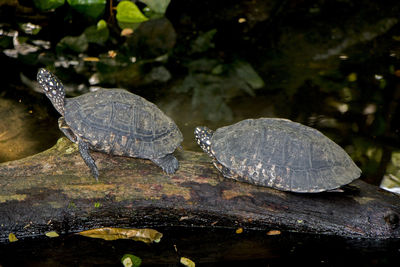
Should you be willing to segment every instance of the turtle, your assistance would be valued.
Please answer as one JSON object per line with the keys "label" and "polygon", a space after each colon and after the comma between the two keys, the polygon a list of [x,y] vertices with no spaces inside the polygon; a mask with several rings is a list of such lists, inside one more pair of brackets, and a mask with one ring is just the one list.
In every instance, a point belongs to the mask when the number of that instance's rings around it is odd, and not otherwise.
{"label": "turtle", "polygon": [[66,98],[63,84],[54,74],[43,68],[39,68],[37,75],[37,81],[55,108],[61,115],[58,121],[60,130],[74,143],[78,144],[80,154],[94,177],[98,181],[99,172],[94,160],[88,150],[97,151],[113,155],[149,159],[163,169],[164,173],[171,174],[178,170],[179,164],[173,153],[183,140],[183,135],[173,120],[166,115],[154,104],[139,96],[122,89],[101,89],[72,98]]}
{"label": "turtle", "polygon": [[260,118],[258,119],[246,119],[235,124],[219,128],[215,131],[203,126],[196,127],[194,133],[197,142],[203,151],[213,158],[214,165],[225,177],[259,186],[263,186],[285,191],[301,193],[314,193],[326,191],[342,191],[341,187],[360,177],[361,171],[346,152],[338,145],[319,131],[310,127],[287,119],[271,118]]}

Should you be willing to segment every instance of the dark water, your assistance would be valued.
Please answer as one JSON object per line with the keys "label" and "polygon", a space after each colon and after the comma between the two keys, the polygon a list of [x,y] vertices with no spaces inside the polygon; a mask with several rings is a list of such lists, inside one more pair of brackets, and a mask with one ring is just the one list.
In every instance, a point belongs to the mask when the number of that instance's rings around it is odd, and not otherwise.
{"label": "dark water", "polygon": [[81,236],[73,235],[50,239],[46,238],[13,243],[8,245],[0,245],[0,263],[4,266],[120,266],[120,260],[124,254],[132,254],[142,259],[142,266],[179,266],[179,257],[186,257],[195,262],[197,266],[344,266],[395,266],[400,256],[400,244],[398,240],[377,241],[354,239],[346,239],[288,233],[282,233],[281,235],[269,236],[263,231],[245,231],[241,234],[235,234],[235,229],[213,229],[199,228],[195,229],[175,228],[162,228],[158,230],[165,234],[160,243],[156,244],[148,244],[128,240],[108,241],[86,238]]}
{"label": "dark water", "polygon": [[[122,37],[114,17],[107,11],[103,17],[108,23],[110,38],[104,43],[90,43],[86,50],[77,51],[60,42],[66,36],[79,36],[88,27],[96,22],[83,17],[65,6],[50,12],[40,12],[28,1],[21,1],[21,6],[10,0],[0,6],[0,82],[0,162],[19,159],[42,151],[52,146],[61,135],[57,125],[58,114],[34,83],[38,67],[48,67],[63,80],[69,98],[84,93],[97,86],[125,88],[154,102],[176,122],[184,134],[183,149],[200,151],[193,139],[193,128],[198,125],[207,125],[213,129],[248,118],[267,117],[287,118],[318,129],[346,149],[363,172],[362,180],[379,185],[383,178],[399,179],[400,175],[400,17],[400,4],[396,1],[387,1],[383,4],[372,1],[260,1],[171,1],[164,17],[144,24],[132,36]],[[13,259],[21,265],[40,266],[76,266],[79,258],[87,260],[78,266],[107,265],[119,265],[120,256],[132,250],[124,247],[132,246],[133,254],[142,255],[145,264],[176,265],[177,254],[183,254],[206,266],[217,266],[224,261],[231,265],[278,266],[301,263],[315,265],[341,266],[353,264],[359,266],[394,264],[399,255],[399,244],[388,246],[387,243],[361,242],[295,235],[272,237],[256,232],[237,235],[225,230],[216,231],[196,230],[179,231],[167,229],[162,243],[149,246],[127,241],[106,242],[73,236],[47,240],[30,240],[4,246],[0,253],[8,258],[2,264],[6,266],[13,265]],[[36,36],[21,30],[21,24],[29,22],[43,27]],[[88,61],[87,57],[97,57],[99,62]],[[37,49],[30,52],[24,43]],[[97,247],[99,252],[92,254],[92,247]],[[117,57],[111,57],[110,51],[116,51]],[[172,249],[176,241],[179,253]],[[78,255],[78,259],[67,255]]]}

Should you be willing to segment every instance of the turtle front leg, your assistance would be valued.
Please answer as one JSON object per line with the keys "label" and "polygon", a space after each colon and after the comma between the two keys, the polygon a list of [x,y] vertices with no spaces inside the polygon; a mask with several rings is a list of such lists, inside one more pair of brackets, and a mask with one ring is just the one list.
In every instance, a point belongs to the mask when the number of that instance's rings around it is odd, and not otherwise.
{"label": "turtle front leg", "polygon": [[89,148],[87,143],[79,139],[78,144],[79,151],[82,157],[86,164],[90,169],[93,176],[95,177],[96,181],[98,181],[98,175],[99,177],[98,169],[93,158],[92,157],[89,153]]}
{"label": "turtle front leg", "polygon": [[171,174],[175,172],[178,169],[179,165],[178,160],[171,154],[169,154],[165,156],[164,157],[155,159],[151,159],[153,162],[163,169],[163,171],[167,173],[167,174]]}
{"label": "turtle front leg", "polygon": [[59,129],[61,130],[68,139],[74,143],[77,143],[77,138],[75,134],[72,131],[65,121],[64,117],[60,117],[58,120]]}
{"label": "turtle front leg", "polygon": [[88,144],[83,141],[79,139],[79,142],[77,137],[72,131],[65,121],[64,117],[60,117],[58,121],[59,126],[60,130],[64,133],[67,138],[74,143],[78,143],[79,153],[80,151],[81,156],[85,162],[86,164],[90,169],[93,176],[95,177],[96,181],[98,181],[98,177],[99,175],[97,167],[94,160],[89,153],[89,149]]}

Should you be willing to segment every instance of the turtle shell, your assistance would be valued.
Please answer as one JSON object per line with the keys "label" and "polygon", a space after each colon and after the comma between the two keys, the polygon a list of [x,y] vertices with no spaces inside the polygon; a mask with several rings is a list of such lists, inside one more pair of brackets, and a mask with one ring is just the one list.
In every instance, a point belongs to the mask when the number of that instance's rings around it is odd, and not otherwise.
{"label": "turtle shell", "polygon": [[266,186],[286,191],[299,192],[318,192],[335,189],[351,182],[360,176],[361,171],[343,149],[327,137],[317,130],[304,125],[283,119],[260,118],[244,120],[235,124],[217,129],[214,133],[211,140],[211,152],[215,157],[217,162],[234,174],[232,178],[258,185]]}
{"label": "turtle shell", "polygon": [[154,104],[141,97],[122,89],[103,89],[98,91],[86,94],[73,98],[66,99],[65,108],[65,120],[74,134],[89,143],[90,149],[115,155],[144,158],[159,158],[171,153],[179,146],[183,139],[182,134],[172,119],[167,116]]}

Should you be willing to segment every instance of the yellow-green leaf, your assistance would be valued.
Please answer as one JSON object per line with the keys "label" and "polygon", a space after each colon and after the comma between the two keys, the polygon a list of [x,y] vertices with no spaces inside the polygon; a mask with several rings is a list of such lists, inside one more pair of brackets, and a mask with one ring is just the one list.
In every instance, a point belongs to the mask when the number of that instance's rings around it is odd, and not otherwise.
{"label": "yellow-green leaf", "polygon": [[9,240],[10,242],[14,242],[18,241],[18,238],[14,235],[16,234],[10,233],[9,234]]}
{"label": "yellow-green leaf", "polygon": [[98,21],[97,26],[97,30],[101,30],[107,28],[107,24],[105,20],[102,19]]}
{"label": "yellow-green leaf", "polygon": [[185,257],[181,257],[180,259],[180,263],[185,266],[190,267],[195,267],[195,263],[191,260],[190,259]]}
{"label": "yellow-green leaf", "polygon": [[54,231],[50,231],[50,232],[45,233],[46,236],[51,238],[58,237],[59,237],[59,234],[58,233]]}
{"label": "yellow-green leaf", "polygon": [[347,80],[350,82],[354,82],[357,81],[357,73],[353,73],[355,72],[351,73],[347,76]]}
{"label": "yellow-green leaf", "polygon": [[236,230],[236,234],[240,234],[243,233],[243,228],[241,227],[237,229]]}
{"label": "yellow-green leaf", "polygon": [[78,233],[81,235],[93,238],[100,238],[106,240],[130,239],[137,241],[141,241],[145,243],[149,243],[154,242],[158,243],[161,239],[163,235],[159,232],[153,229],[135,229],[113,228],[107,227],[105,228],[98,228],[85,231]]}
{"label": "yellow-green leaf", "polygon": [[117,13],[116,17],[118,21],[118,22],[129,23],[140,23],[148,20],[148,18],[144,16],[137,6],[132,2],[128,1],[121,1],[117,6]]}
{"label": "yellow-green leaf", "polygon": [[141,265],[142,261],[140,258],[134,255],[130,254],[126,254],[122,257],[121,262],[124,267],[139,267]]}

